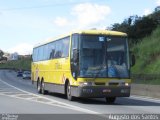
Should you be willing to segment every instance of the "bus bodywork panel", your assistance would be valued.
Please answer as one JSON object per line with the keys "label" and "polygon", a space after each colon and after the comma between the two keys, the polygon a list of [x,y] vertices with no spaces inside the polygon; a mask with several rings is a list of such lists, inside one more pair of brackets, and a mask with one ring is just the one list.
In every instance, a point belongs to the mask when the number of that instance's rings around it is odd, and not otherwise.
{"label": "bus bodywork panel", "polygon": [[[68,56],[63,58],[56,58],[37,61],[32,61],[32,81],[36,82],[39,80],[45,82],[45,89],[52,92],[65,93],[65,84],[68,79],[71,86],[71,95],[79,97],[128,97],[130,94],[130,86],[131,80],[129,75],[130,71],[128,57],[129,52],[127,44],[128,44],[126,38],[123,42],[119,42],[114,45],[114,44],[118,37],[120,37],[119,41],[123,41],[123,38],[127,36],[125,33],[102,30],[104,31],[91,30],[86,31],[82,31],[70,34],[66,36],[57,39],[57,42],[60,39],[65,39],[66,37],[70,37],[69,41]],[[81,40],[76,49],[79,49],[79,62],[77,63],[79,66],[77,74],[72,68],[73,64],[72,58],[74,58],[72,51],[74,51],[73,46],[73,37],[76,33],[75,41]],[[112,65],[109,65],[108,56],[103,55],[107,50],[108,54],[113,55],[112,58],[115,62],[116,60],[120,63],[115,64],[112,68],[112,74],[113,72],[113,67],[119,70],[123,74],[118,74],[118,76],[108,74],[109,68]],[[88,46],[86,44],[90,42],[89,39],[91,35],[97,36],[93,44]],[[93,56],[91,52],[93,52],[97,55],[90,59],[96,61],[90,62],[91,61],[84,62],[82,61],[89,59],[86,57],[91,57]],[[125,65],[121,63],[121,59],[115,58],[116,55],[121,56],[125,59]],[[56,41],[56,39],[43,44],[41,44],[35,47],[36,48],[49,44]],[[113,38],[113,42],[110,42],[112,38],[106,36],[111,36],[117,37]],[[106,47],[102,42],[106,42],[104,41],[108,42]],[[83,54],[91,47],[87,54]],[[86,39],[87,42],[85,42],[81,39]],[[110,47],[114,46],[115,51]],[[86,71],[86,65],[89,68]],[[121,44],[121,46],[117,47],[118,44]],[[120,53],[116,53],[119,49]],[[118,54],[126,54],[126,56]],[[98,66],[91,66],[94,64]],[[83,34],[85,36],[79,36]],[[101,50],[100,47],[104,47]],[[95,57],[99,57],[97,60]],[[45,52],[42,53],[45,55]],[[124,42],[124,47],[123,45]]]}

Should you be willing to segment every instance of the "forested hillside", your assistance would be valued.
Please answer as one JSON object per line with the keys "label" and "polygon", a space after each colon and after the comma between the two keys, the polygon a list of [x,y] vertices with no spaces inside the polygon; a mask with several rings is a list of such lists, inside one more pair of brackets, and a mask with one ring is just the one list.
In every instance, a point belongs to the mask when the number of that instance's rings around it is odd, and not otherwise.
{"label": "forested hillside", "polygon": [[122,23],[116,23],[112,25],[111,30],[121,31],[122,32],[126,32],[128,35],[130,47],[131,51],[132,50],[136,57],[136,64],[132,69],[132,73],[135,74],[160,74],[160,11],[156,11],[158,12],[153,12],[153,13],[147,16],[140,17],[136,15],[135,16],[131,16],[123,21]]}
{"label": "forested hillside", "polygon": [[153,31],[151,35],[146,37],[142,39],[142,41],[138,43],[132,48],[137,60],[136,59],[136,64],[133,68],[133,73],[142,74],[160,74],[160,27],[157,28],[157,29]]}

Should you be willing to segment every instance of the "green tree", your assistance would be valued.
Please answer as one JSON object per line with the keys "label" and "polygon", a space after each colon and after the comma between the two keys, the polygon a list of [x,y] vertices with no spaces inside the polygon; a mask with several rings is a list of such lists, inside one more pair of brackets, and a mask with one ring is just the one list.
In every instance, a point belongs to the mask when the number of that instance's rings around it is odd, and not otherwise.
{"label": "green tree", "polygon": [[160,23],[160,12],[159,14],[157,13],[153,13],[153,14],[149,16],[139,17],[137,15],[131,16],[123,21],[121,24],[117,23],[113,24],[111,28],[113,28],[110,30],[113,30],[127,33],[128,35],[129,40],[130,38],[130,44],[132,45],[138,43],[142,38],[151,34],[153,30],[157,27],[158,23]]}
{"label": "green tree", "polygon": [[4,53],[1,49],[0,52],[0,61],[3,57]]}

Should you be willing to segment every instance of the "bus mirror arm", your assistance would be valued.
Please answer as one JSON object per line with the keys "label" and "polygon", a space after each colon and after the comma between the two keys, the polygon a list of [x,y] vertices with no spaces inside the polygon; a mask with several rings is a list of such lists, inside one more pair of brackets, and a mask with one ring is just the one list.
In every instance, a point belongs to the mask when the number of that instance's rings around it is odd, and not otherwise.
{"label": "bus mirror arm", "polygon": [[31,61],[33,61],[33,55],[31,55]]}

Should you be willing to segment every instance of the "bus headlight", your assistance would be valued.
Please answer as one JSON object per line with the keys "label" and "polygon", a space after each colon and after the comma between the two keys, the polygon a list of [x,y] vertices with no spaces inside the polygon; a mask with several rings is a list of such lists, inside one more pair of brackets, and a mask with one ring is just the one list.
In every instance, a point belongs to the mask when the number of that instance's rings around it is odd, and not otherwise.
{"label": "bus headlight", "polygon": [[129,86],[129,83],[125,83],[125,86]]}
{"label": "bus headlight", "polygon": [[79,82],[79,85],[82,86],[92,86],[93,84],[93,82]]}

